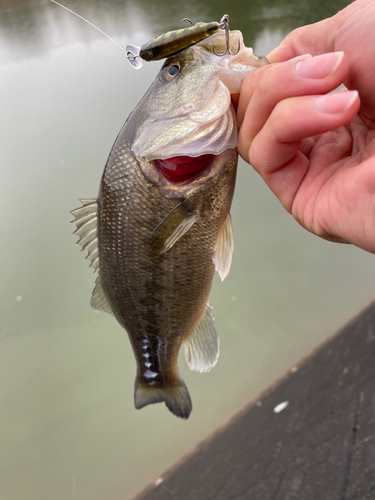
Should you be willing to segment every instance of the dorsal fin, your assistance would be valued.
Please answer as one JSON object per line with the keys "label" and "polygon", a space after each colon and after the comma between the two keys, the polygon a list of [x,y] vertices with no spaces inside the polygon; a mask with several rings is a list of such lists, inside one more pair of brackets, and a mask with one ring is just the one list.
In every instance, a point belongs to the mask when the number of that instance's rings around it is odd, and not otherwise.
{"label": "dorsal fin", "polygon": [[[98,205],[96,199],[79,199],[83,206],[69,212],[74,216],[74,220],[71,222],[76,224],[77,228],[73,233],[79,236],[80,238],[77,243],[82,246],[82,250],[87,250],[86,260],[87,258],[90,262],[90,267],[94,268],[94,273],[99,273],[99,259],[98,250],[97,227],[97,217]],[[106,312],[113,315],[112,309],[105,295],[101,284],[100,277],[98,277],[92,295],[91,301],[90,303],[92,308],[96,310]]]}
{"label": "dorsal fin", "polygon": [[234,240],[230,214],[228,214],[219,232],[217,241],[215,251],[213,255],[213,261],[215,268],[219,275],[222,281],[224,280],[229,273],[231,265],[232,260],[232,256],[234,248]]}
{"label": "dorsal fin", "polygon": [[79,199],[83,206],[69,212],[75,217],[72,223],[76,224],[77,228],[73,234],[77,235],[80,237],[77,243],[82,246],[82,251],[87,250],[88,252],[86,257],[90,262],[90,267],[94,268],[94,273],[98,273],[99,271],[98,243],[97,236],[97,211],[98,207],[96,199]]}
{"label": "dorsal fin", "polygon": [[219,356],[219,347],[220,341],[217,333],[213,316],[211,310],[212,308],[208,302],[204,315],[184,344],[185,358],[190,369],[197,372],[206,372],[212,369],[215,365]]}

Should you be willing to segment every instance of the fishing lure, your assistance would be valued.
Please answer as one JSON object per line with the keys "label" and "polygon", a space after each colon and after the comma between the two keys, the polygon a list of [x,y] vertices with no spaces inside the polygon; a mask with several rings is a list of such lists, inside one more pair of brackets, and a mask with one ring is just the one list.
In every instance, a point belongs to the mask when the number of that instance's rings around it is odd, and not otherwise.
{"label": "fishing lure", "polygon": [[190,19],[185,18],[181,21],[187,21],[191,23],[190,27],[172,31],[166,33],[156,37],[140,47],[131,44],[127,45],[125,50],[114,40],[108,35],[92,23],[70,9],[59,3],[55,0],[50,0],[53,2],[86,22],[103,34],[125,53],[131,65],[136,69],[140,69],[143,65],[145,61],[149,62],[166,58],[176,54],[197,43],[215,34],[221,29],[225,30],[226,48],[222,53],[216,53],[213,47],[214,54],[218,56],[223,56],[228,53],[235,56],[240,50],[240,42],[238,39],[238,48],[236,52],[232,52],[229,47],[229,17],[226,13],[219,22],[208,22],[210,23],[199,22],[194,25]]}
{"label": "fishing lure", "polygon": [[140,47],[132,45],[127,45],[126,50],[127,57],[130,63],[134,68],[138,69],[143,66],[144,61],[151,61],[158,60],[172,56],[201,41],[213,35],[221,29],[224,29],[226,38],[226,48],[224,52],[219,54],[214,51],[215,55],[222,56],[228,53],[233,55],[237,54],[240,49],[239,40],[238,41],[238,48],[236,52],[232,52],[229,48],[229,17],[226,13],[219,22],[212,22],[208,23],[198,22],[194,26],[191,20],[186,18],[181,21],[189,21],[193,26],[182,29],[171,31],[156,37]]}

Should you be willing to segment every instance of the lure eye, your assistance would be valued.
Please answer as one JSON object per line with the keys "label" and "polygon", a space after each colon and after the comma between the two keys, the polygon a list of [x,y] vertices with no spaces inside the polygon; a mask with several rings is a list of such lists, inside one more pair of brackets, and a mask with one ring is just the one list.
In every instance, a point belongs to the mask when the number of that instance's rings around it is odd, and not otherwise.
{"label": "lure eye", "polygon": [[179,72],[181,68],[180,64],[177,62],[163,69],[163,76],[165,80],[169,81],[173,79]]}

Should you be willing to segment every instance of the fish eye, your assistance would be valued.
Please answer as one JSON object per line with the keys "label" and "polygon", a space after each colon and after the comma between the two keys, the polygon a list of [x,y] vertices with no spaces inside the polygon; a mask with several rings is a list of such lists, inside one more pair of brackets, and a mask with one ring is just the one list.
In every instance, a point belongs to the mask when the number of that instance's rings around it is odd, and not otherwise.
{"label": "fish eye", "polygon": [[181,68],[181,65],[177,62],[175,62],[175,63],[171,65],[164,68],[163,71],[163,76],[165,80],[169,81],[173,79],[179,72]]}

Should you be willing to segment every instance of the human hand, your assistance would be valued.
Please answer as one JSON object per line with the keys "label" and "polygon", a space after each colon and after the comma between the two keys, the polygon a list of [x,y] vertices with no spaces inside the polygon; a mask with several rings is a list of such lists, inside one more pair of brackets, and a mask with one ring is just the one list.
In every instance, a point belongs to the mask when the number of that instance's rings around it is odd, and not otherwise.
{"label": "human hand", "polygon": [[[302,226],[321,237],[333,241],[350,242],[375,254],[375,94],[374,90],[375,72],[375,2],[371,0],[358,0],[333,17],[312,25],[300,28],[288,35],[280,45],[267,56],[272,64],[249,74],[243,82],[237,112],[240,129],[238,146],[241,156],[255,168],[284,206]],[[326,95],[343,82],[345,89]]]}

